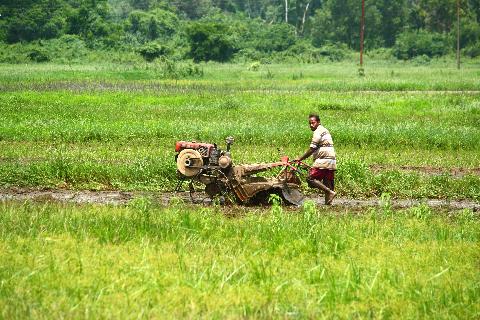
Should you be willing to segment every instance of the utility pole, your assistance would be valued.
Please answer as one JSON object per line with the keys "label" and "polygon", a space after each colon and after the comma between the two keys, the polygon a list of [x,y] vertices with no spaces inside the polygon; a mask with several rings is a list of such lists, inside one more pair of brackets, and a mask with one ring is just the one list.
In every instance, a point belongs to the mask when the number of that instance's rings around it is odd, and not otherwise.
{"label": "utility pole", "polygon": [[362,0],[362,10],[360,26],[360,62],[359,75],[364,77],[363,61],[363,57],[364,37],[364,33],[365,25],[364,27],[365,19],[365,0]]}
{"label": "utility pole", "polygon": [[457,59],[457,69],[460,69],[460,0],[457,0],[457,53],[456,51],[457,55],[456,57]]}

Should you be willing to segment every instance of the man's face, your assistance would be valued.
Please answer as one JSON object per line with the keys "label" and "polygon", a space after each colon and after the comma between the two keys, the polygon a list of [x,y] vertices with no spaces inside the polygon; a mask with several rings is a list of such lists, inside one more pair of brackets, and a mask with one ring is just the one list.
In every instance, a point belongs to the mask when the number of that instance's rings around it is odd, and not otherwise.
{"label": "man's face", "polygon": [[315,117],[311,117],[310,119],[309,117],[309,125],[311,130],[314,131],[316,130],[320,123],[317,121]]}

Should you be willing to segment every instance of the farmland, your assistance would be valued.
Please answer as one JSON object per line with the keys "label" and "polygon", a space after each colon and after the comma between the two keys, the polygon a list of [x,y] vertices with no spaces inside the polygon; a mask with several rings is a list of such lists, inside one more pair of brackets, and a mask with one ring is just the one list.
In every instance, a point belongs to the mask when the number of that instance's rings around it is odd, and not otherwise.
{"label": "farmland", "polygon": [[[471,91],[480,86],[477,68],[473,66],[459,74],[453,69],[441,66],[431,71],[413,66],[386,67],[381,65],[363,79],[340,64],[328,67],[309,67],[267,66],[271,79],[264,79],[266,70],[248,71],[248,66],[207,65],[203,66],[205,76],[199,79],[150,80],[161,67],[118,71],[119,67],[41,66],[29,72],[21,67],[13,73],[10,65],[2,69],[1,76],[4,89],[0,95],[1,111],[0,141],[2,155],[0,183],[1,187],[107,189],[167,191],[172,189],[176,180],[173,145],[176,140],[192,140],[222,143],[225,137],[231,135],[236,138],[234,158],[237,162],[275,161],[281,153],[294,157],[304,152],[310,136],[305,117],[311,111],[320,112],[323,124],[332,131],[341,162],[338,174],[338,190],[342,196],[371,197],[387,192],[398,198],[466,198],[478,200],[480,192],[478,175],[480,135],[479,92]],[[403,167],[423,167],[427,172],[404,171]],[[382,166],[386,169],[374,173],[369,166]],[[451,170],[462,169],[462,176],[451,176]],[[139,80],[124,80],[133,74]],[[303,78],[293,80],[293,76],[301,74]],[[427,174],[432,167],[437,174]],[[420,78],[421,70],[427,74]],[[104,73],[106,79],[98,80]]]}
{"label": "farmland", "polygon": [[[49,199],[23,202],[7,201],[0,203],[0,317],[9,318],[187,317],[224,318],[254,317],[261,318],[373,317],[384,318],[474,318],[480,315],[479,261],[480,223],[477,212],[419,205],[403,209],[391,207],[394,199],[437,199],[480,202],[480,64],[470,60],[459,72],[447,61],[434,61],[429,67],[400,62],[390,64],[379,61],[367,66],[365,77],[358,77],[355,64],[339,63],[308,65],[261,65],[255,71],[248,65],[207,63],[194,67],[184,63],[167,68],[163,64],[0,65],[0,189],[11,192],[30,190],[108,190],[149,192],[121,206],[61,204]],[[174,197],[169,205],[159,202],[155,195],[173,190],[176,183],[174,144],[177,139],[216,142],[222,147],[226,136],[234,136],[233,159],[238,163],[276,161],[283,153],[293,158],[305,152],[311,136],[305,116],[316,111],[333,136],[339,164],[335,183],[339,196],[351,199],[383,199],[379,208],[315,207],[310,201],[303,208],[266,207],[243,207],[192,206]]]}

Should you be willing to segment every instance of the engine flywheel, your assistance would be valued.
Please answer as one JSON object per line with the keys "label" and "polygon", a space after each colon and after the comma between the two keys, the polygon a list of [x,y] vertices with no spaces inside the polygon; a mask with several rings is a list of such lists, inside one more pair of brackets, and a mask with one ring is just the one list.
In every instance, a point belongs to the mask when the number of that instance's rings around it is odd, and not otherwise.
{"label": "engine flywheel", "polygon": [[201,154],[197,151],[193,149],[183,149],[179,154],[177,158],[177,168],[179,172],[183,175],[187,177],[192,177],[196,175],[201,171],[203,164],[203,160]]}

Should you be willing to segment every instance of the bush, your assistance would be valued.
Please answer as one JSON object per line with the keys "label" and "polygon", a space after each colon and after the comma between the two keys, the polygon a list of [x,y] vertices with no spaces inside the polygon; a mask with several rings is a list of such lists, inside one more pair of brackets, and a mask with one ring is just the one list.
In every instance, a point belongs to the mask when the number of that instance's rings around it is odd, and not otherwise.
{"label": "bush", "polygon": [[43,40],[39,40],[28,43],[18,43],[10,45],[3,44],[4,50],[0,47],[0,62],[15,63],[42,62],[52,61],[62,63],[70,63],[84,60],[91,51],[86,47],[84,41],[73,35],[65,35],[57,39]]}
{"label": "bush", "polygon": [[78,61],[86,57],[90,51],[87,47],[85,43],[79,36],[73,35],[65,35],[57,39],[54,39],[46,41],[42,41],[44,48],[48,50],[50,54],[51,59],[54,59],[59,62],[65,63],[69,63]]}
{"label": "bush", "polygon": [[254,47],[258,50],[264,52],[284,51],[294,44],[296,40],[295,35],[295,28],[288,24],[282,23],[280,24],[268,25],[264,25],[262,29],[258,33],[254,42]]}
{"label": "bush", "polygon": [[25,48],[25,45],[19,43],[10,45],[6,44],[0,42],[0,63],[10,63],[14,64],[23,63],[27,63],[31,61],[28,57],[28,52]]}
{"label": "bush", "polygon": [[365,53],[369,58],[373,59],[384,60],[390,60],[395,57],[393,55],[393,50],[390,48],[378,48],[376,49],[369,50]]}
{"label": "bush", "polygon": [[46,62],[50,61],[50,59],[46,50],[42,48],[34,48],[27,55],[30,60],[36,62]]}
{"label": "bush", "polygon": [[151,42],[141,47],[137,50],[140,55],[147,61],[151,62],[152,61],[156,58],[167,55],[169,51],[170,51],[168,47],[165,46],[155,42]]}
{"label": "bush", "polygon": [[448,35],[431,32],[422,29],[415,31],[405,31],[398,36],[395,44],[393,54],[399,59],[410,59],[414,57],[424,55],[430,57],[430,58],[447,54],[450,48]]}
{"label": "bush", "polygon": [[431,62],[431,58],[428,56],[424,54],[424,55],[417,56],[412,59],[412,62],[416,65],[427,65]]}
{"label": "bush", "polygon": [[326,60],[333,61],[340,61],[346,58],[351,55],[351,51],[346,44],[334,43],[328,43],[328,42],[319,48],[315,47],[309,42],[301,41],[303,42],[298,42],[286,51],[297,57],[299,61],[309,63],[314,63]]}
{"label": "bush", "polygon": [[260,61],[262,59],[267,55],[252,48],[246,48],[240,50],[234,54],[233,59],[236,62],[256,61]]}
{"label": "bush", "polygon": [[311,43],[305,40],[300,40],[291,46],[286,50],[277,52],[275,51],[269,53],[265,52],[261,52],[250,48],[246,48],[238,51],[234,57],[235,62],[253,62],[258,61],[262,64],[279,63],[316,63],[327,60],[328,61],[341,61],[352,55],[352,51],[344,44],[331,44],[329,43],[319,48],[314,47]]}
{"label": "bush", "polygon": [[465,55],[472,58],[476,58],[476,57],[480,56],[480,42],[476,43],[478,44],[474,44],[469,46],[462,50]]}
{"label": "bush", "polygon": [[260,69],[261,63],[257,61],[256,61],[252,63],[248,68],[249,71],[258,71]]}
{"label": "bush", "polygon": [[319,54],[324,57],[326,57],[331,61],[340,61],[344,59],[347,55],[348,51],[346,44],[336,44],[328,43],[319,48],[320,49]]}
{"label": "bush", "polygon": [[172,79],[176,79],[190,77],[203,77],[204,73],[202,68],[198,67],[200,66],[191,62],[180,63],[162,56],[160,59],[156,60],[154,65],[159,72],[157,76],[161,78]]}

